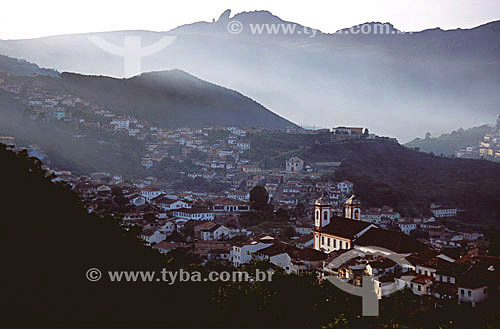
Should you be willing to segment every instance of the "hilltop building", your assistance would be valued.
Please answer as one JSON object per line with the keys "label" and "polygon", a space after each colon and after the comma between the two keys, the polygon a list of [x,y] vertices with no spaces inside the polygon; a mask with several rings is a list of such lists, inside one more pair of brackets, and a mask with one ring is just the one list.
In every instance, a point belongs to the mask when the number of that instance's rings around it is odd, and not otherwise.
{"label": "hilltop building", "polygon": [[302,171],[304,166],[304,162],[301,158],[297,157],[293,157],[286,161],[286,171],[290,173],[295,173],[300,172]]}

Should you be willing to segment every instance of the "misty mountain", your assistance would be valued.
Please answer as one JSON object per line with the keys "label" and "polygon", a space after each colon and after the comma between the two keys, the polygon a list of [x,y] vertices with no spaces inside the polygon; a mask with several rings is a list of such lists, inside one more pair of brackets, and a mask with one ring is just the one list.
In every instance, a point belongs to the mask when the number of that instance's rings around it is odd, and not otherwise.
{"label": "misty mountain", "polygon": [[[500,96],[500,20],[470,29],[442,30],[438,28],[403,34],[392,25],[387,24],[388,34],[375,33],[380,23],[366,23],[368,34],[345,33],[346,29],[330,35],[315,31],[294,23],[295,32],[266,33],[265,25],[261,32],[252,33],[252,24],[290,24],[267,11],[244,12],[231,17],[227,10],[218,20],[184,25],[167,32],[135,31],[124,31],[57,36],[26,40],[0,41],[0,53],[32,61],[40,65],[65,71],[122,77],[124,73],[124,60],[99,48],[89,40],[88,36],[97,36],[114,45],[123,46],[125,36],[140,36],[143,46],[151,45],[168,35],[178,37],[171,45],[155,54],[142,58],[142,72],[179,68],[203,79],[240,91],[251,97],[273,111],[297,123],[326,126],[355,125],[369,127],[372,132],[396,136],[405,142],[428,131],[436,135],[464,126],[480,125],[496,118]],[[227,27],[232,20],[240,22],[243,30],[238,34],[229,33]]]}
{"label": "misty mountain", "polygon": [[0,55],[0,72],[6,72],[18,76],[30,76],[34,74],[44,75],[51,76],[56,76],[60,73],[54,70],[41,68],[37,65],[24,60],[9,57]]}
{"label": "misty mountain", "polygon": [[82,98],[104,106],[118,113],[134,115],[141,119],[147,120],[161,127],[175,128],[181,127],[226,126],[262,126],[268,128],[282,128],[295,125],[291,122],[275,114],[251,99],[235,91],[206,82],[180,70],[147,73],[128,79],[121,79],[99,76],[88,76],[70,73],[62,73],[60,79],[46,80],[52,85],[48,88],[63,89]]}
{"label": "misty mountain", "polygon": [[490,132],[493,129],[488,125],[480,125],[482,126],[465,129],[461,128],[450,133],[443,134],[437,137],[421,138],[416,138],[404,145],[410,148],[417,148],[423,152],[447,155],[448,156],[454,155],[454,152],[460,149],[463,149],[469,146],[478,146],[480,141],[482,140],[485,134]]}

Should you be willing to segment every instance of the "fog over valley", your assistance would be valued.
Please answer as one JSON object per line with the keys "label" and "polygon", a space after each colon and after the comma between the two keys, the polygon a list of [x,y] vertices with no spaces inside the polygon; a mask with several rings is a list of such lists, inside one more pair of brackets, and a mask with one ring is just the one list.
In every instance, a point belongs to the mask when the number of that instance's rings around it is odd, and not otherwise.
{"label": "fog over valley", "polygon": [[[140,36],[143,47],[158,42],[163,36],[176,36],[175,42],[155,54],[142,58],[142,72],[180,69],[202,79],[243,93],[277,114],[299,125],[330,127],[342,125],[368,127],[372,132],[398,138],[400,142],[405,142],[429,132],[433,135],[492,122],[498,115],[500,76],[500,21],[493,22],[467,30],[448,30],[434,29],[405,34],[389,24],[384,27],[385,34],[374,34],[378,24],[367,23],[373,33],[351,33],[323,34],[319,31],[312,37],[312,30],[295,23],[286,22],[267,11],[245,12],[232,16],[228,10],[218,20],[184,25],[167,32],[135,31],[124,31],[55,36],[36,39],[0,41],[0,54],[28,60],[41,66],[67,72],[124,77],[123,59],[101,49],[89,40],[89,36],[99,37],[116,46],[123,46],[125,36]],[[294,33],[285,33],[280,29],[278,33],[252,33],[252,27],[256,24],[294,24]],[[234,21],[241,22],[241,33],[230,33],[227,26]]]}

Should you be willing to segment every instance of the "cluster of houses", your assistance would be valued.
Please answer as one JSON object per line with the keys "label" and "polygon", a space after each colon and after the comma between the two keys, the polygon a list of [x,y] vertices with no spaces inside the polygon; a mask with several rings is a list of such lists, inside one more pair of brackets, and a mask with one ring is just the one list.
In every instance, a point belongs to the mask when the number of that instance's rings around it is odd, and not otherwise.
{"label": "cluster of houses", "polygon": [[459,158],[478,159],[482,159],[482,158],[495,161],[500,161],[500,115],[496,122],[496,126],[491,129],[490,132],[486,133],[476,146],[469,146],[458,150],[454,152],[455,156]]}
{"label": "cluster of houses", "polygon": [[[332,207],[321,197],[315,204],[314,245],[314,249],[325,253],[329,257],[318,270],[324,279],[332,275],[345,282],[358,286],[362,286],[364,275],[370,278],[379,299],[397,289],[407,288],[434,307],[439,307],[449,303],[470,303],[473,307],[487,299],[490,294],[500,294],[500,258],[471,253],[460,257],[449,253],[444,249],[436,249],[402,232],[385,229],[373,223],[361,220],[359,203],[346,201],[345,217],[336,216]],[[338,256],[353,250],[357,252],[355,257],[348,257],[346,261],[338,262]],[[404,261],[395,261],[392,256],[396,256]]]}
{"label": "cluster of houses", "polygon": [[[178,173],[193,178],[199,177],[227,184],[228,190],[218,193],[196,193],[186,190],[176,190],[152,177],[129,180],[107,173],[98,173],[77,177],[70,172],[53,170],[55,181],[66,180],[82,198],[89,212],[111,215],[120,220],[124,229],[138,228],[144,244],[164,254],[181,247],[199,256],[204,262],[216,259],[236,267],[255,261],[266,261],[287,273],[317,272],[322,279],[332,275],[354,285],[361,285],[363,276],[370,276],[380,299],[388,289],[407,287],[436,306],[451,302],[469,302],[474,306],[498,291],[500,284],[500,258],[484,256],[487,245],[483,234],[477,232],[450,230],[440,219],[457,216],[459,209],[434,202],[426,214],[412,218],[405,217],[389,206],[364,208],[354,193],[354,183],[347,181],[335,182],[322,180],[321,171],[333,171],[341,163],[329,162],[309,163],[297,156],[290,157],[277,169],[265,169],[245,158],[252,147],[248,137],[265,129],[259,128],[218,127],[163,129],[129,116],[117,115],[102,107],[66,93],[47,92],[42,80],[30,79],[24,80],[1,76],[0,87],[28,105],[33,120],[61,120],[82,128],[103,129],[121,133],[144,141],[144,156],[139,164],[148,169],[167,159],[182,162],[189,158],[194,166]],[[256,233],[241,225],[240,218],[251,211],[250,190],[263,185],[269,194],[269,203],[290,213],[287,223],[294,233],[286,238],[278,228]],[[353,127],[338,127],[330,131],[332,139],[355,138],[376,139],[366,129]],[[408,261],[403,265],[375,253],[374,246],[387,249]],[[337,257],[351,250],[359,251],[359,256],[342,264],[335,262]],[[40,148],[32,146],[28,152],[42,160],[45,156]],[[3,136],[0,142],[14,145],[14,137]],[[487,136],[488,147],[498,142],[498,136]],[[297,133],[297,127],[287,127],[286,132]],[[94,122],[83,118],[98,117]]]}
{"label": "cluster of houses", "polygon": [[[122,177],[103,173],[96,173],[89,176],[76,177],[61,175],[56,179],[69,181],[85,200],[89,211],[114,215],[122,218],[127,225],[143,225],[152,219],[173,222],[175,229],[171,231],[181,232],[186,222],[215,222],[221,226],[215,234],[204,233],[204,238],[213,240],[230,239],[237,235],[247,236],[250,234],[239,223],[240,216],[251,211],[249,189],[257,185],[263,185],[269,193],[269,201],[276,209],[281,208],[289,211],[288,225],[295,231],[295,237],[289,242],[296,246],[312,246],[313,221],[310,211],[318,194],[322,194],[321,201],[328,206],[333,216],[348,217],[359,222],[374,225],[381,228],[400,232],[408,236],[414,236],[420,242],[437,249],[453,250],[457,254],[463,255],[471,250],[479,251],[485,249],[483,234],[478,232],[458,231],[447,228],[440,219],[442,215],[441,210],[448,217],[456,215],[456,208],[444,207],[438,204],[432,204],[427,214],[411,218],[402,216],[390,206],[363,208],[360,200],[353,194],[354,186],[351,181],[327,182],[320,180],[314,180],[294,174],[289,176],[285,171],[282,176],[276,176],[272,182],[269,176],[262,175],[254,181],[257,175],[248,175],[251,185],[243,184],[241,189],[232,189],[218,193],[195,193],[187,191],[173,191],[152,177],[132,182],[123,181]],[[155,238],[155,244],[167,240],[169,235],[164,233],[165,229],[158,229]],[[121,191],[120,205],[115,203],[113,188]],[[272,235],[281,232],[277,229],[265,233]],[[299,212],[300,202],[303,210]]]}
{"label": "cluster of houses", "polygon": [[[175,221],[161,220],[145,226],[141,238],[164,254],[175,248],[185,248],[205,259],[218,259],[236,267],[255,261],[268,261],[272,267],[281,269],[286,273],[316,272],[321,280],[334,276],[350,284],[362,286],[364,276],[369,276],[379,299],[397,289],[408,288],[416,295],[421,296],[423,302],[438,308],[450,303],[470,303],[473,307],[487,299],[492,294],[500,294],[500,258],[471,253],[460,256],[448,252],[447,248],[435,248],[400,231],[386,229],[371,221],[362,220],[362,209],[353,196],[344,203],[344,217],[339,215],[324,195],[314,203],[314,227],[296,227],[298,237],[287,241],[281,240],[269,234],[254,235],[250,232],[237,231],[220,224],[215,220],[187,220],[179,226]],[[192,240],[185,242],[168,241],[167,237],[177,230],[185,230],[188,226],[192,227]],[[357,252],[357,256],[341,263],[337,260],[340,255],[353,250]],[[393,216],[394,210],[385,207],[372,212],[379,212]],[[405,259],[403,263],[393,261],[392,254]],[[472,234],[462,239],[476,240],[481,236]],[[236,242],[230,238],[237,235],[241,238]]]}

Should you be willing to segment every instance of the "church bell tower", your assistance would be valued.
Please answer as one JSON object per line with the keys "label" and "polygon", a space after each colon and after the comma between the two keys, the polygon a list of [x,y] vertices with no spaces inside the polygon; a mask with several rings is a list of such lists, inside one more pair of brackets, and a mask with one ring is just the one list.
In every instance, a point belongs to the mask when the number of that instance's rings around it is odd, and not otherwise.
{"label": "church bell tower", "polygon": [[322,197],[316,200],[314,208],[315,228],[315,230],[318,230],[330,224],[331,219],[332,215],[332,209],[330,204],[326,201],[326,197],[323,195]]}
{"label": "church bell tower", "polygon": [[361,203],[359,199],[357,199],[355,195],[353,195],[344,203],[345,209],[345,217],[350,219],[357,220],[361,220]]}

